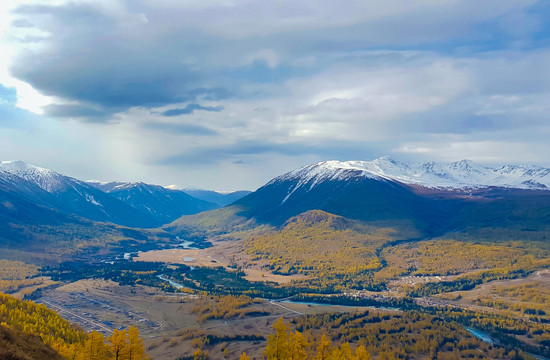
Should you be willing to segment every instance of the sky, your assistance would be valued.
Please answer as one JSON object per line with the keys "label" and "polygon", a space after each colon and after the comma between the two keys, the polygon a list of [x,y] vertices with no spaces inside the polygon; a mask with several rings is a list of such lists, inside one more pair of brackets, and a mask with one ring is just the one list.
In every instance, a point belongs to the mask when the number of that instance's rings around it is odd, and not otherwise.
{"label": "sky", "polygon": [[81,179],[142,181],[179,188],[191,187],[221,190],[256,189],[271,178],[304,165],[325,160],[370,160],[385,155],[404,161],[454,161],[467,159],[491,166],[513,163],[528,163],[550,167],[550,2],[529,0],[414,0],[359,1],[119,0],[1,0],[0,11],[0,159],[21,160]]}

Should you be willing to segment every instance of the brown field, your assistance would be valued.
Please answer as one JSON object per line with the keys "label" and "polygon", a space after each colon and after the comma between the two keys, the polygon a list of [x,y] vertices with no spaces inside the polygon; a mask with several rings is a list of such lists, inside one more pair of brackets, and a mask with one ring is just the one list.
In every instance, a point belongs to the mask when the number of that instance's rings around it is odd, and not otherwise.
{"label": "brown field", "polygon": [[24,296],[30,294],[36,290],[42,288],[44,288],[58,284],[59,283],[50,279],[52,278],[46,277],[36,277],[38,278],[33,278],[38,281],[38,283],[34,285],[28,286],[23,287],[17,290],[16,292],[10,293],[10,295],[19,299],[23,299]]}
{"label": "brown field", "polygon": [[279,283],[288,283],[296,279],[302,279],[306,277],[301,274],[289,275],[289,276],[273,274],[273,273],[261,267],[268,263],[265,261],[251,261],[249,256],[244,253],[241,249],[241,244],[234,242],[214,242],[214,246],[206,249],[173,249],[157,250],[139,253],[133,260],[137,261],[158,262],[184,264],[190,266],[213,267],[223,266],[228,269],[239,265],[246,274],[245,278],[250,281],[274,282]]}
{"label": "brown field", "polygon": [[[434,298],[441,299],[466,307],[488,310],[495,310],[487,306],[474,305],[477,299],[487,299],[502,300],[511,304],[523,304],[527,306],[531,303],[530,299],[519,299],[516,297],[503,296],[498,294],[498,288],[513,288],[531,284],[537,284],[543,291],[550,292],[550,269],[545,269],[536,272],[525,278],[498,280],[476,286],[474,289],[466,291],[458,291],[435,295]],[[550,303],[544,304],[540,307],[550,313]]]}
{"label": "brown field", "polygon": [[490,292],[500,286],[504,286],[504,287],[521,285],[529,283],[533,281],[538,281],[546,285],[550,290],[550,269],[545,269],[536,272],[524,278],[512,279],[496,280],[476,286],[474,289],[466,291],[458,291],[446,293],[440,296],[449,297],[447,296],[461,295],[462,297],[461,302],[465,302],[470,301],[482,295],[488,295],[492,293]]}
{"label": "brown field", "polygon": [[[174,360],[184,355],[191,355],[193,349],[191,339],[182,340],[183,331],[190,329],[210,332],[217,335],[254,334],[271,334],[271,324],[281,316],[287,321],[303,314],[310,314],[328,311],[363,311],[365,308],[352,308],[340,306],[330,306],[272,302],[266,301],[249,305],[248,309],[269,313],[261,316],[246,316],[242,318],[207,320],[200,324],[196,314],[190,312],[196,301],[194,295],[166,294],[157,289],[144,286],[121,286],[114,282],[97,279],[82,280],[53,289],[45,290],[44,296],[36,301],[43,303],[57,311],[66,318],[87,330],[96,329],[109,335],[113,328],[137,326],[145,341],[145,345],[152,359]],[[229,342],[228,348],[229,358],[238,358],[243,350],[253,358],[260,358],[266,342]],[[221,344],[207,346],[213,359],[221,358]]]}

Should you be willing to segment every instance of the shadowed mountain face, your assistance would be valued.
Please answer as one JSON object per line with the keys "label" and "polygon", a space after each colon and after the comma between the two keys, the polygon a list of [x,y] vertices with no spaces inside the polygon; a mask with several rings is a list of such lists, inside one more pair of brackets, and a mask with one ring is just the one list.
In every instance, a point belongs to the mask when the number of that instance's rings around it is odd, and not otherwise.
{"label": "shadowed mountain face", "polygon": [[[545,230],[550,227],[550,191],[540,190],[541,186],[532,189],[525,183],[530,175],[537,178],[537,185],[547,181],[548,169],[534,168],[503,167],[495,171],[478,166],[470,162],[459,162],[444,167],[431,163],[424,167],[426,173],[421,173],[422,166],[413,167],[383,158],[373,162],[325,162],[308,166],[277,177],[256,191],[230,205],[223,214],[216,212],[201,214],[201,221],[209,217],[208,223],[217,224],[216,216],[227,216],[227,211],[232,211],[242,222],[251,220],[281,227],[288,219],[310,210],[319,210],[356,220],[397,225],[409,222],[426,236],[435,236],[472,227],[487,227]],[[187,228],[192,227],[195,216],[181,218],[173,223],[175,230],[180,225]],[[447,181],[444,186],[434,186],[434,176]],[[478,184],[466,176],[472,172],[482,183]],[[513,184],[505,186],[484,185],[491,182]],[[495,175],[495,172],[512,174],[508,178]],[[425,184],[416,180],[423,178],[431,180]],[[407,182],[396,181],[403,177]]]}
{"label": "shadowed mountain face", "polygon": [[167,189],[161,186],[146,184],[142,182],[130,183],[115,182],[104,184],[93,184],[124,203],[141,212],[148,215],[156,220],[160,224],[168,223],[183,215],[188,215],[218,208],[217,204],[203,200],[197,198],[189,195],[185,191]]}
{"label": "shadowed mountain face", "polygon": [[110,195],[81,181],[55,172],[51,170],[38,167],[20,162],[1,162],[0,167],[0,178],[5,186],[4,190],[24,196],[28,200],[36,205],[52,209],[57,211],[91,220],[109,222],[122,225],[136,227],[152,227],[158,224],[155,220]]}
{"label": "shadowed mountain face", "polygon": [[30,183],[24,182],[14,186],[4,179],[0,179],[0,226],[11,223],[19,223],[42,224],[54,225],[68,221],[69,217],[45,205],[54,203],[55,199],[48,193]]}
{"label": "shadowed mountain face", "polygon": [[[55,172],[51,170],[31,165],[18,161],[5,161],[0,163],[0,190],[22,197],[27,203],[28,211],[37,206],[95,221],[110,222],[120,225],[142,228],[156,227],[169,222],[181,216],[217,208],[217,205],[193,197],[182,191],[170,190],[160,186],[137,183],[115,183],[101,184],[84,182]],[[22,202],[17,208],[25,213]]]}
{"label": "shadowed mountain face", "polygon": [[[58,200],[46,192],[42,193],[40,188],[36,189],[33,185],[21,182],[15,187],[0,179],[0,258],[13,256],[12,251],[26,253],[25,259],[36,259],[40,262],[44,261],[48,263],[60,260],[59,253],[67,254],[73,253],[88,246],[95,247],[105,247],[125,241],[135,242],[144,240],[152,234],[135,229],[125,228],[109,223],[96,222],[57,210],[49,206]],[[24,189],[33,191],[21,191]]]}
{"label": "shadowed mountain face", "polygon": [[307,182],[298,187],[296,181],[285,179],[278,181],[274,181],[235,203],[245,209],[239,214],[248,217],[253,217],[260,221],[278,225],[290,218],[306,211],[315,209],[357,220],[372,221],[413,220],[418,227],[428,229],[431,223],[428,219],[434,219],[440,224],[445,217],[444,206],[437,201],[417,195],[408,187],[391,181],[366,178],[354,178],[342,180],[328,180],[311,187],[312,183]]}

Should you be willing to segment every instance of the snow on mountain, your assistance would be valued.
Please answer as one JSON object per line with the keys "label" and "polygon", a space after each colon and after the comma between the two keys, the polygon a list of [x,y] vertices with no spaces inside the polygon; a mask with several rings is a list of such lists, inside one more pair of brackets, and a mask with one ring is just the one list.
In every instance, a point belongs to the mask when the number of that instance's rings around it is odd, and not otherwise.
{"label": "snow on mountain", "polygon": [[190,195],[180,190],[169,189],[159,185],[148,184],[141,182],[127,182],[117,181],[108,183],[96,182],[87,182],[92,186],[94,186],[141,212],[153,217],[162,224],[170,222],[183,215],[188,215],[217,208],[216,204],[201,200]]}
{"label": "snow on mountain", "polygon": [[35,184],[44,190],[51,193],[64,187],[67,185],[67,177],[48,169],[28,164],[21,161],[0,161],[0,171],[20,177]]}
{"label": "snow on mountain", "polygon": [[90,185],[96,188],[108,193],[113,190],[119,187],[125,187],[129,186],[134,183],[122,181],[118,181],[106,182],[95,180],[86,180],[85,182]]}
{"label": "snow on mountain", "polygon": [[389,157],[385,156],[371,161],[326,161],[306,166],[273,179],[268,185],[277,182],[290,180],[298,182],[293,190],[288,194],[287,198],[297,189],[303,186],[307,186],[311,189],[321,182],[326,181],[351,179],[355,177],[362,177],[395,181],[410,185],[441,189],[478,189],[492,187],[538,190],[550,190],[550,169],[531,165],[522,166],[518,165],[508,165],[496,168],[487,167],[468,160],[464,160],[450,163],[438,163],[432,162],[409,164],[397,161]]}
{"label": "snow on mountain", "polygon": [[87,180],[86,183],[103,191],[107,193],[113,193],[122,191],[127,190],[135,190],[143,192],[152,193],[156,191],[171,191],[171,189],[158,185],[149,184],[139,181],[138,182],[120,181],[105,182],[93,180]]}
{"label": "snow on mountain", "polygon": [[[60,174],[54,171],[25,163],[21,161],[1,161],[0,166],[0,179],[9,183],[12,189],[17,189],[20,193],[23,186],[28,187],[32,185],[37,187],[33,190],[29,188],[25,193],[30,196],[41,205],[66,213],[92,220],[101,221],[107,221],[126,226],[145,227],[155,226],[159,223],[149,216],[135,209],[116,198],[80,180]],[[39,193],[45,191],[48,196]]]}

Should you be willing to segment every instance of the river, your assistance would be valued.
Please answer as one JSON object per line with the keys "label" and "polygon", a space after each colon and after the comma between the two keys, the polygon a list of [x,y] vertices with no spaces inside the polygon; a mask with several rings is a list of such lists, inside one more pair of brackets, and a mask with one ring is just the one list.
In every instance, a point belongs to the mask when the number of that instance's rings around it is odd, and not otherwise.
{"label": "river", "polygon": [[162,275],[157,275],[157,279],[158,278],[169,283],[172,286],[179,290],[183,288],[184,288],[184,286],[165,277],[164,274],[160,274]]}
{"label": "river", "polygon": [[477,338],[485,342],[490,344],[494,344],[496,342],[495,339],[491,338],[488,334],[480,330],[466,326],[465,325],[465,329],[471,334]]}
{"label": "river", "polygon": [[[194,244],[193,243],[193,242],[187,240],[183,240],[184,241],[180,243],[175,246],[178,247],[185,249],[199,249],[190,245]],[[177,238],[178,240],[182,240],[178,236]]]}

